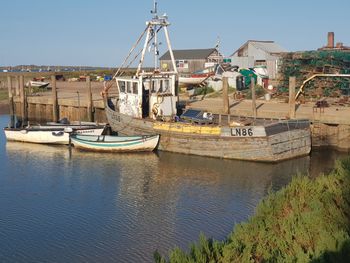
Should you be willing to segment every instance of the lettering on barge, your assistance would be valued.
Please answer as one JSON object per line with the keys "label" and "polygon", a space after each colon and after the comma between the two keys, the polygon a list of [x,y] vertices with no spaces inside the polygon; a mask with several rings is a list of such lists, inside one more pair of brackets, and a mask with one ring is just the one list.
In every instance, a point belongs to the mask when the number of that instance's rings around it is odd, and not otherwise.
{"label": "lettering on barge", "polygon": [[252,128],[232,128],[231,130],[231,134],[232,136],[247,137],[252,137],[254,135],[253,130]]}
{"label": "lettering on barge", "polygon": [[266,135],[265,128],[261,126],[259,127],[260,126],[254,127],[251,126],[247,127],[234,127],[230,128],[230,136],[237,137],[265,137]]}

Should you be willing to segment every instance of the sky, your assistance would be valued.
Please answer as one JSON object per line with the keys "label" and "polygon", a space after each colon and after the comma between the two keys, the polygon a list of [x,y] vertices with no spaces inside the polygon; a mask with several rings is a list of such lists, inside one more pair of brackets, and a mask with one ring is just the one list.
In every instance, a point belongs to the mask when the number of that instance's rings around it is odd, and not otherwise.
{"label": "sky", "polygon": [[[119,67],[133,44],[145,28],[145,22],[151,18],[150,10],[153,6],[153,0],[0,0],[0,66],[30,65],[58,65]],[[350,46],[350,0],[252,0],[248,1],[224,0],[209,1],[205,0],[158,0],[159,13],[168,15],[171,25],[169,29],[173,49],[213,48],[220,38],[220,50],[225,56],[229,56],[249,39],[260,40],[273,40],[286,49],[290,51],[313,50],[325,45],[327,41],[327,32],[331,31],[335,32],[335,41]]]}

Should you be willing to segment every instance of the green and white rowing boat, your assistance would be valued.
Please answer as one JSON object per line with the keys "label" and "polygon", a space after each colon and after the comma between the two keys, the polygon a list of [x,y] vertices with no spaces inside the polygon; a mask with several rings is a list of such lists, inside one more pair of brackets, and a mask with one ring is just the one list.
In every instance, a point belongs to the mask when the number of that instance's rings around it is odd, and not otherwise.
{"label": "green and white rowing boat", "polygon": [[132,152],[153,151],[157,147],[159,140],[159,135],[132,136],[122,136],[102,135],[98,136],[90,135],[85,135],[71,134],[71,143],[77,148],[91,151],[112,152]]}

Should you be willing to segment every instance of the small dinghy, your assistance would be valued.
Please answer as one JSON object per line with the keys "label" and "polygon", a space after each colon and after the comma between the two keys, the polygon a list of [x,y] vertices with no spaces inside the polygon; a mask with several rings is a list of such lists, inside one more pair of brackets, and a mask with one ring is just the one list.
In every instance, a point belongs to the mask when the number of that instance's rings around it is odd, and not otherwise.
{"label": "small dinghy", "polygon": [[83,134],[100,135],[105,131],[105,126],[92,126],[86,127],[82,126],[80,127],[70,126],[60,127],[62,126],[54,127],[46,126],[42,127],[38,126],[28,126],[24,128],[4,128],[5,136],[8,141],[16,141],[33,143],[50,144],[62,144],[69,145],[69,133],[78,134]]}
{"label": "small dinghy", "polygon": [[153,151],[157,147],[159,139],[159,135],[132,136],[113,136],[103,135],[99,136],[87,135],[71,134],[71,143],[77,148],[93,151],[110,152],[132,152]]}

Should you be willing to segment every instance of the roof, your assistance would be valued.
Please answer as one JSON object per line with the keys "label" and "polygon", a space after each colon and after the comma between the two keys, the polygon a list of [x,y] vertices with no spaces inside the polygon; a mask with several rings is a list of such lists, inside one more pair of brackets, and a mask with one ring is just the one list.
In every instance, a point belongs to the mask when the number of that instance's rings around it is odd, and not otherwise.
{"label": "roof", "polygon": [[[196,59],[207,59],[215,50],[216,52],[216,48],[212,48],[208,49],[199,49],[179,50],[173,50],[173,52],[175,60],[184,59],[189,59],[187,60]],[[164,55],[160,57],[160,60],[171,60],[170,53],[168,50]]]}
{"label": "roof", "polygon": [[257,48],[263,50],[268,53],[272,54],[273,53],[279,53],[288,52],[287,50],[283,48],[279,45],[273,41],[263,41],[253,40],[249,40],[245,43],[230,56],[232,56],[240,50],[249,44],[251,44]]}

